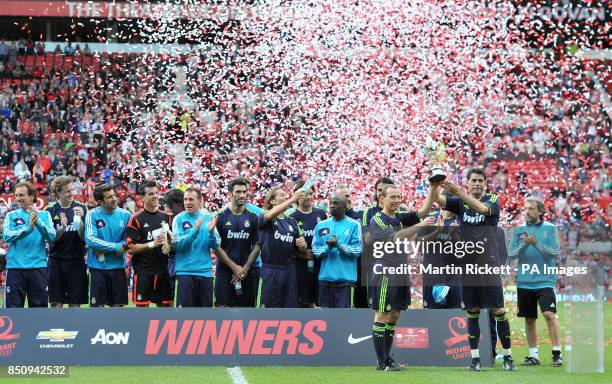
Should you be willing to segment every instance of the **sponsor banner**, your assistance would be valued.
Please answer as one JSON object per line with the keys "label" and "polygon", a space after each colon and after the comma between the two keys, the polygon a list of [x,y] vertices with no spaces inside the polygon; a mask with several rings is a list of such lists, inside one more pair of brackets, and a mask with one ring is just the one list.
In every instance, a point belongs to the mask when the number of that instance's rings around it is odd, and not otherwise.
{"label": "sponsor banner", "polygon": [[99,1],[35,1],[13,0],[1,0],[0,5],[0,16],[64,17],[89,19],[94,18],[118,19],[139,18],[194,19],[242,19],[252,16],[254,9],[249,6],[217,6],[213,4],[200,3],[192,4],[178,4],[118,1],[109,2]]}
{"label": "sponsor banner", "polygon": [[[31,309],[0,309],[0,364],[135,365],[225,365],[372,366],[375,362],[375,355],[371,341],[373,312],[365,309],[215,309],[161,309],[111,308],[72,309],[56,310],[35,308]],[[396,329],[393,353],[397,360],[413,366],[469,366],[470,358],[465,313],[460,310],[410,310],[404,312]],[[488,318],[485,313],[480,319],[482,332],[481,357],[484,365],[491,365]]]}

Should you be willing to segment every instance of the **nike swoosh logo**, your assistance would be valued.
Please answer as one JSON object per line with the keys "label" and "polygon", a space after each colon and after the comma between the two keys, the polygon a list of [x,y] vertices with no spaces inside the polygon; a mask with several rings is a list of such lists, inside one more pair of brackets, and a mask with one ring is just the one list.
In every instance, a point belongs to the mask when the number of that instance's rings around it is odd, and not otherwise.
{"label": "nike swoosh logo", "polygon": [[349,344],[356,344],[366,340],[372,338],[372,335],[364,336],[365,337],[353,338],[352,332],[348,337],[347,341],[348,341]]}

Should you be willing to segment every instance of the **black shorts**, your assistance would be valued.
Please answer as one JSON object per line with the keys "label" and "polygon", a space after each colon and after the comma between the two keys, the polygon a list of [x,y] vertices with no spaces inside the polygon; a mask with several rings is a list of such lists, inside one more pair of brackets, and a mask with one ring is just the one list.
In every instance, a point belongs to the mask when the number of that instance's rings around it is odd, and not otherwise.
{"label": "black shorts", "polygon": [[[232,274],[218,268],[214,281],[215,305],[221,306],[238,307],[255,307],[257,295],[255,276],[250,269],[246,277],[241,282],[241,286],[242,294],[238,295],[234,284],[231,284]],[[259,274],[257,274],[257,281],[259,278]]]}
{"label": "black shorts", "polygon": [[84,259],[59,259],[49,258],[48,263],[48,269],[49,283],[48,288],[49,300],[51,303],[74,304],[88,304],[88,290],[87,267]]}
{"label": "black shorts", "polygon": [[90,268],[90,305],[94,306],[113,305],[128,305],[128,287],[126,273],[124,269],[111,269],[107,270]]}
{"label": "black shorts", "polygon": [[168,261],[168,270],[170,278],[171,296],[174,302],[175,294],[176,281],[175,268],[175,260],[173,259]]}
{"label": "black shorts", "polygon": [[518,303],[518,317],[531,318],[537,319],[538,315],[537,306],[539,305],[542,312],[550,312],[555,313],[557,312],[556,305],[556,296],[553,288],[529,289],[519,288],[517,289]]}
{"label": "black shorts", "polygon": [[406,310],[411,303],[411,288],[409,284],[394,285],[387,276],[379,275],[373,275],[373,282],[370,287],[369,291],[370,299],[370,307],[377,312],[388,312]]}
{"label": "black shorts", "polygon": [[193,275],[177,275],[176,278],[178,282],[177,303],[177,307],[213,307],[213,281],[212,277],[208,277]]}
{"label": "black shorts", "polygon": [[368,286],[367,288],[368,276],[367,271],[365,268],[365,263],[362,269],[362,263],[360,256],[357,260],[357,280],[355,284],[353,298],[353,306],[356,308],[368,308]]}
{"label": "black shorts", "polygon": [[296,265],[297,292],[298,304],[302,307],[310,307],[311,304],[317,302],[318,282],[317,278],[318,274],[315,274],[314,267],[312,272],[309,272],[305,267]]}
{"label": "black shorts", "polygon": [[254,306],[258,307],[260,306],[261,296],[261,290],[260,286],[261,282],[261,267],[251,267],[249,274],[252,274],[254,283],[255,298],[255,302]]}
{"label": "black shorts", "polygon": [[171,283],[169,273],[157,273],[141,271],[137,273],[135,270],[133,283],[132,300],[136,305],[147,305],[152,303],[164,305],[171,305],[173,302],[173,292],[171,288]]}
{"label": "black shorts", "polygon": [[297,293],[297,280],[294,265],[284,266],[277,266],[264,264],[261,269],[261,303],[262,307],[273,308],[298,308]]}
{"label": "black shorts", "polygon": [[348,282],[341,282],[319,281],[319,306],[323,308],[351,308],[351,299],[353,284]]}
{"label": "black shorts", "polygon": [[446,300],[444,304],[436,303],[432,293],[433,289],[433,285],[423,285],[423,307],[427,309],[446,309],[461,308],[461,287],[456,285],[450,287],[449,291],[446,297]]}
{"label": "black shorts", "polygon": [[48,273],[47,268],[21,269],[15,269],[11,268],[7,270],[6,281],[6,288],[5,304],[6,308],[23,308],[27,296],[28,308],[39,307],[48,307],[47,278]]}
{"label": "black shorts", "polygon": [[462,287],[462,298],[465,308],[467,309],[475,307],[492,309],[495,308],[504,308],[504,303],[503,290],[502,286],[485,285],[481,286],[474,286],[471,285]]}

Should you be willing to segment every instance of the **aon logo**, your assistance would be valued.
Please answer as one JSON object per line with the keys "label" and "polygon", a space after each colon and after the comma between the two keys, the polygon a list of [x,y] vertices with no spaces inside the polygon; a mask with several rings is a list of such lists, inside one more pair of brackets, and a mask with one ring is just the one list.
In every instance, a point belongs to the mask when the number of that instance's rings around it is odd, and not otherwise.
{"label": "aon logo", "polygon": [[91,344],[97,344],[99,343],[112,345],[121,344],[128,344],[129,336],[129,332],[106,332],[105,329],[100,329],[97,333],[95,337],[91,339]]}

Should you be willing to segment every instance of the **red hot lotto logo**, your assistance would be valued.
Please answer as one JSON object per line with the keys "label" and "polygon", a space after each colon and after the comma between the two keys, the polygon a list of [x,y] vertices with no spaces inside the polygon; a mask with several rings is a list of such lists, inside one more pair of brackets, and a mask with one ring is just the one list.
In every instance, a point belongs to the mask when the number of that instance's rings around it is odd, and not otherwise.
{"label": "red hot lotto logo", "polygon": [[7,356],[11,355],[16,346],[16,340],[20,338],[20,333],[13,333],[13,322],[11,318],[7,316],[0,316],[0,357]]}
{"label": "red hot lotto logo", "polygon": [[225,320],[221,321],[211,320],[150,320],[145,349],[145,354],[150,355],[164,354],[169,355],[226,355],[236,353],[246,355],[293,355],[297,354],[307,356],[318,354],[322,350],[324,343],[322,333],[326,332],[328,327],[327,322],[323,320],[311,320],[306,322],[295,320]]}
{"label": "red hot lotto logo", "polygon": [[470,356],[470,349],[469,345],[464,345],[456,346],[459,344],[468,342],[467,325],[467,319],[463,317],[452,317],[448,322],[448,327],[451,337],[444,340],[446,346],[445,355],[450,357],[454,360],[463,359]]}

